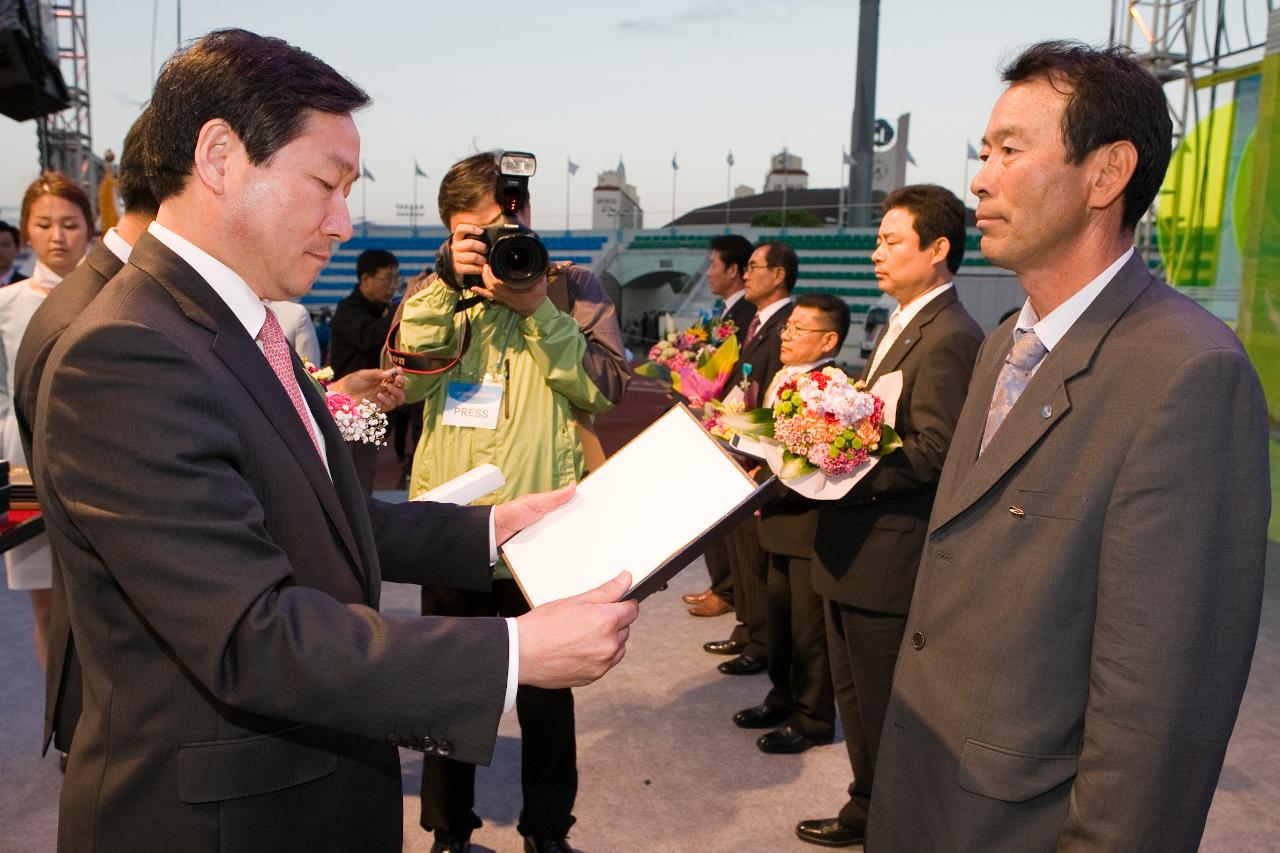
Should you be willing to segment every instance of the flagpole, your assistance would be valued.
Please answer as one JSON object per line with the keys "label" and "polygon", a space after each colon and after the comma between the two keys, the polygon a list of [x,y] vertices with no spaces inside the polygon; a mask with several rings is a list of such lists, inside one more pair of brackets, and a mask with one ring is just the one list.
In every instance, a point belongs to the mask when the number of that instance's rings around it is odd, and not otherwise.
{"label": "flagpole", "polygon": [[676,221],[676,185],[678,169],[675,152],[673,154],[672,166],[673,170],[672,195],[671,222],[671,232],[674,236],[676,232],[675,219]]}
{"label": "flagpole", "polygon": [[728,234],[731,230],[731,213],[732,191],[731,176],[733,164],[733,158],[732,153],[730,150],[727,160],[726,191],[726,208],[725,233]]}
{"label": "flagpole", "polygon": [[841,180],[841,184],[838,197],[837,218],[838,233],[843,233],[846,221],[845,206],[845,193],[849,180],[846,174],[847,156],[842,147],[842,161],[840,169]]}
{"label": "flagpole", "polygon": [[569,236],[570,230],[570,178],[571,174],[567,166],[566,169],[566,194],[565,217],[565,236]]}
{"label": "flagpole", "polygon": [[414,238],[418,237],[417,224],[417,214],[418,182],[419,168],[415,159],[414,164],[413,189],[413,201],[411,211],[411,231]]}

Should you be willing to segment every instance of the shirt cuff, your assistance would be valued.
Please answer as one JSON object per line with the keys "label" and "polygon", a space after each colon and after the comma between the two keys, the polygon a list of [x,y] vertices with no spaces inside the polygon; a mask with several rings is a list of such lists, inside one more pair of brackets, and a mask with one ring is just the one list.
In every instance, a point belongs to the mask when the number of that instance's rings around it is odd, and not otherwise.
{"label": "shirt cuff", "polygon": [[507,617],[506,621],[508,630],[509,648],[508,668],[506,690],[503,709],[504,714],[510,712],[515,705],[518,686],[519,666],[519,639],[516,619]]}
{"label": "shirt cuff", "polygon": [[494,517],[494,510],[491,510],[488,520],[489,562],[491,566],[495,565],[498,561],[498,555]]}

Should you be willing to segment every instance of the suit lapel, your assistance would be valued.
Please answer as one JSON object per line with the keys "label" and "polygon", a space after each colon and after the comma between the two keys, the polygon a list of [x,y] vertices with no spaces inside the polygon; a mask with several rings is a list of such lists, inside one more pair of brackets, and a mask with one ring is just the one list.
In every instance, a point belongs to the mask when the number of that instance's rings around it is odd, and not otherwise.
{"label": "suit lapel", "polygon": [[[292,403],[272,368],[238,319],[202,277],[182,259],[149,234],[143,233],[129,260],[168,290],[188,318],[214,332],[212,350],[247,390],[286,445],[314,490],[355,564],[360,566],[360,558],[349,523],[329,475]],[[317,416],[317,422],[323,424],[328,417],[326,408],[325,420]],[[300,383],[305,390],[309,382]]]}
{"label": "suit lapel", "polygon": [[1007,338],[984,360],[980,381],[974,383],[954,436],[950,454],[959,454],[947,494],[939,494],[938,508],[931,527],[940,528],[983,497],[1012,467],[1018,463],[1071,408],[1069,382],[1089,368],[1104,338],[1132,303],[1154,280],[1136,252],[1048,355],[981,456],[977,454],[984,430],[987,411],[1003,361],[1012,345],[1012,322],[1001,327],[998,333]]}
{"label": "suit lapel", "polygon": [[123,267],[123,263],[100,239],[90,251],[83,262],[92,269],[105,281],[115,276]]}

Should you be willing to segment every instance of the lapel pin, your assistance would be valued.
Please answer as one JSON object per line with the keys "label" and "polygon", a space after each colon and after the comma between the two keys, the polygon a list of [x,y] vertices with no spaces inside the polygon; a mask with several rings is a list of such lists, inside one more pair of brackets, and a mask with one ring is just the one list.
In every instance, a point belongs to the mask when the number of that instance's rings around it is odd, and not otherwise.
{"label": "lapel pin", "polygon": [[1051,404],[1045,404],[1041,410],[1041,414],[1043,418],[1047,419],[1051,417],[1053,412]]}
{"label": "lapel pin", "polygon": [[1010,514],[1016,517],[1021,517],[1025,516],[1025,511],[1020,507],[1016,506],[1012,506],[1008,509]]}

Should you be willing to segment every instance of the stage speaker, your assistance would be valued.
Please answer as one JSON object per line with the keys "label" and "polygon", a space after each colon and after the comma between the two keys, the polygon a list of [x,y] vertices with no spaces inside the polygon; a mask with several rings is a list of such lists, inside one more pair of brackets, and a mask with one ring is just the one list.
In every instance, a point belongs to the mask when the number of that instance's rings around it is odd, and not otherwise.
{"label": "stage speaker", "polygon": [[21,122],[63,110],[70,104],[68,92],[59,68],[53,19],[47,4],[36,0],[0,0],[0,113]]}

